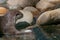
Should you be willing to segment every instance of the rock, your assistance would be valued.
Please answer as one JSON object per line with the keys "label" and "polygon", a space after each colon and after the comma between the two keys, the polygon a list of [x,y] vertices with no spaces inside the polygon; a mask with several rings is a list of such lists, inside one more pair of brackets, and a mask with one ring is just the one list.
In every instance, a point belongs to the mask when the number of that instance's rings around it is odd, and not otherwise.
{"label": "rock", "polygon": [[33,6],[40,0],[8,0],[7,3],[8,7],[11,9],[15,9],[19,7],[22,8],[29,6]]}
{"label": "rock", "polygon": [[39,25],[56,25],[60,23],[60,14],[59,10],[60,12],[60,8],[57,9],[49,11],[47,11],[41,14],[37,20],[36,24],[37,23]]}
{"label": "rock", "polygon": [[40,14],[39,10],[31,6],[27,7],[26,6],[23,10],[32,12],[32,13],[34,17],[38,17]]}
{"label": "rock", "polygon": [[8,0],[0,0],[0,4],[2,4],[6,2]]}
{"label": "rock", "polygon": [[41,11],[43,12],[54,8],[52,7],[56,7],[54,6],[56,5],[49,2],[42,0],[40,1],[36,4],[36,8],[37,8]]}
{"label": "rock", "polygon": [[8,9],[4,7],[0,7],[0,16],[3,16],[7,13]]}

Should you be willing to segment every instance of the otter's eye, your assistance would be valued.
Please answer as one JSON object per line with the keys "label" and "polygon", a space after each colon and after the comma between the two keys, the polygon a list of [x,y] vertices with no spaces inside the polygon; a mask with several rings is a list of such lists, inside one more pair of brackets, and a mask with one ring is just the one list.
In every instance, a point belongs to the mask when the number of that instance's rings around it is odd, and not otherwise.
{"label": "otter's eye", "polygon": [[16,14],[16,20],[21,19],[23,16],[23,14],[19,12],[19,13]]}
{"label": "otter's eye", "polygon": [[16,14],[16,20],[20,19],[21,17],[21,15],[20,14]]}
{"label": "otter's eye", "polygon": [[21,19],[19,18],[23,15],[17,14],[16,17],[17,19]]}

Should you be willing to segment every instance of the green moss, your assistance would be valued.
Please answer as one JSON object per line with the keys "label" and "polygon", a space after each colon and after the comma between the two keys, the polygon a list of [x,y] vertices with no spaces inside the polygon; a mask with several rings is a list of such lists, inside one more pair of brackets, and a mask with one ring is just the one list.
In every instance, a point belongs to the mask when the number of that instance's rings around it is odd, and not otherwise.
{"label": "green moss", "polygon": [[42,27],[46,32],[50,34],[56,32],[56,26],[52,25],[48,25],[46,26],[44,27],[46,28]]}

